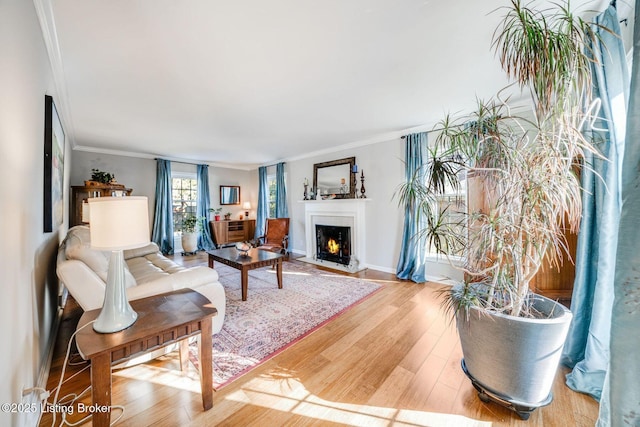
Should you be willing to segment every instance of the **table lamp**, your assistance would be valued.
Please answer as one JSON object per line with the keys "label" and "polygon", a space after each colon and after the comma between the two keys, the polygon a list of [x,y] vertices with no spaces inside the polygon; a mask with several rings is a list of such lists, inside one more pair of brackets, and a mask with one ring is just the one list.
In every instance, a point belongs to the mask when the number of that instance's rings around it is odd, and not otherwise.
{"label": "table lamp", "polygon": [[251,206],[250,202],[246,201],[248,202],[244,202],[243,207],[243,208],[245,211],[245,217],[248,218],[249,216],[249,212],[251,208]]}
{"label": "table lamp", "polygon": [[107,250],[111,251],[106,284],[104,302],[100,313],[93,325],[95,331],[101,333],[111,333],[125,329],[133,324],[137,318],[137,314],[131,307],[127,299],[125,288],[125,263],[122,250],[146,246],[149,242],[148,197],[102,197],[88,199],[89,204],[91,248],[98,250]]}

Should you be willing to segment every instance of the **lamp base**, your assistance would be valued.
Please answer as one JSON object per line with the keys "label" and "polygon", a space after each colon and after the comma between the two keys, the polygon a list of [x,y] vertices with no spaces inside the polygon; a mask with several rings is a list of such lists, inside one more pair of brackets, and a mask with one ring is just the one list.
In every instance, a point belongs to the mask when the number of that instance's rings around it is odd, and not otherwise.
{"label": "lamp base", "polygon": [[125,288],[124,261],[122,250],[118,250],[111,253],[103,306],[99,315],[93,324],[94,331],[101,333],[111,333],[120,331],[129,327],[137,320],[137,314],[130,305],[127,299]]}

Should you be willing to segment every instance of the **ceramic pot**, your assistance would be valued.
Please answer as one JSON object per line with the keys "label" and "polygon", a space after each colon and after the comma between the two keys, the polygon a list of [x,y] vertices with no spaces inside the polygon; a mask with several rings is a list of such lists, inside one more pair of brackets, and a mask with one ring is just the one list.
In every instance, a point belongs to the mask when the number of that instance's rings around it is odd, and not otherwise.
{"label": "ceramic pot", "polygon": [[471,308],[467,320],[463,312],[458,313],[456,320],[462,348],[467,375],[484,389],[509,401],[534,408],[551,402],[551,390],[572,316],[571,312],[564,306],[548,298],[533,294],[533,307],[542,314],[541,318],[523,318]]}
{"label": "ceramic pot", "polygon": [[197,233],[193,232],[182,232],[181,240],[182,244],[183,251],[189,253],[197,251]]}

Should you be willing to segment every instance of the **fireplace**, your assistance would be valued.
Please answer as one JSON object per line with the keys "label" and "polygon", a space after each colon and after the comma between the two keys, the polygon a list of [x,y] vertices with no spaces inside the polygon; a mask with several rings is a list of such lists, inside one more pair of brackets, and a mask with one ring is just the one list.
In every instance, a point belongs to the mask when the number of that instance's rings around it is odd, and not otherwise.
{"label": "fireplace", "polygon": [[316,224],[316,259],[321,260],[335,262],[347,266],[351,263],[351,227],[345,226],[337,226]]}
{"label": "fireplace", "polygon": [[[366,215],[365,206],[372,202],[372,198],[364,199],[338,199],[301,201],[305,207],[305,249],[306,255],[298,260],[349,273],[354,273],[367,268],[366,257]],[[318,226],[330,227],[329,232],[341,232],[338,236],[332,239],[342,248],[342,253],[333,254],[324,248],[328,245],[329,241],[318,241]]]}

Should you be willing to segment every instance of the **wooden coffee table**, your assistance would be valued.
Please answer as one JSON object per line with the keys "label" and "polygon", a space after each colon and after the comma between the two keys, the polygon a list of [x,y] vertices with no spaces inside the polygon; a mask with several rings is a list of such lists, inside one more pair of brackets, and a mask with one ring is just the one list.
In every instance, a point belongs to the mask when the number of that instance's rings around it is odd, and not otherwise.
{"label": "wooden coffee table", "polygon": [[[189,337],[200,333],[199,352],[201,385],[203,408],[208,411],[213,405],[212,362],[212,330],[211,317],[216,315],[217,311],[206,297],[199,293],[190,289],[179,290],[129,302],[138,315],[136,322],[128,328],[115,333],[103,334],[95,332],[89,323],[97,318],[100,309],[88,311],[83,314],[78,324],[79,331],[76,336],[77,347],[82,358],[91,361],[91,378],[93,406],[95,410],[92,417],[93,427],[110,426],[111,398],[111,366],[138,356],[144,353],[178,342],[184,347]],[[181,351],[181,363],[186,355],[186,351]]]}
{"label": "wooden coffee table", "polygon": [[247,256],[242,256],[235,247],[207,251],[209,268],[214,268],[214,260],[241,271],[242,300],[247,301],[248,279],[248,271],[254,269],[267,266],[275,266],[277,273],[278,288],[282,290],[282,266],[283,254],[270,252],[253,248],[248,252]]}

